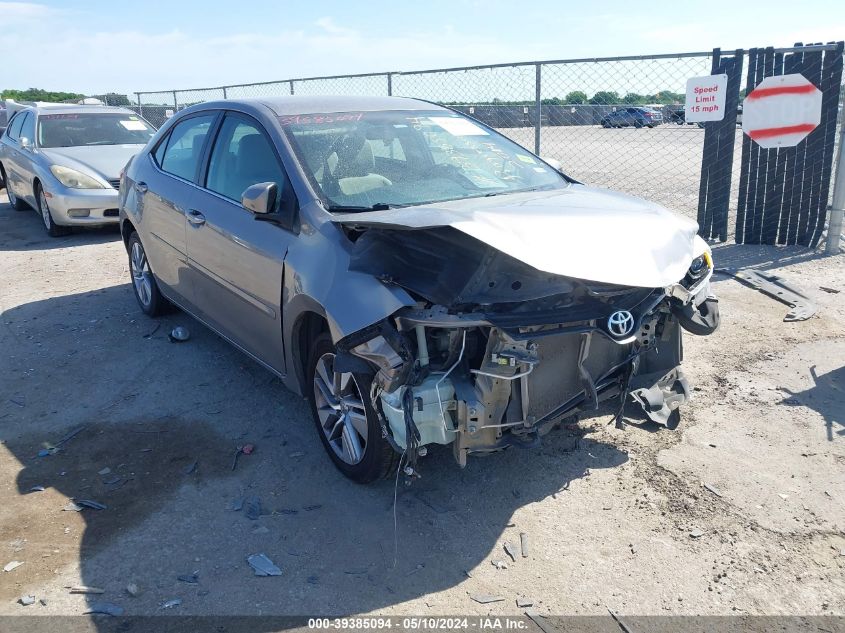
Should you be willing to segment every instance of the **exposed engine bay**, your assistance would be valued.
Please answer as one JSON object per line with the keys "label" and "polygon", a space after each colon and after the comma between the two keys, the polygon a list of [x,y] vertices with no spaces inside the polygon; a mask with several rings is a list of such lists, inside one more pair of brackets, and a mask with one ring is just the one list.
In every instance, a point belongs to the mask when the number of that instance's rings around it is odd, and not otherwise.
{"label": "exposed engine bay", "polygon": [[532,447],[560,421],[581,411],[598,409],[602,403],[614,406],[616,424],[622,425],[625,404],[638,403],[647,418],[671,429],[678,425],[680,405],[689,399],[689,387],[680,366],[682,359],[681,329],[700,335],[712,333],[719,325],[718,303],[708,287],[714,266],[708,248],[694,259],[683,279],[665,288],[645,288],[587,281],[543,272],[450,226],[413,230],[367,226],[351,222],[343,225],[351,246],[350,270],[366,273],[405,289],[418,303],[337,342],[336,370],[372,376],[370,398],[382,426],[382,433],[395,449],[406,454],[411,468],[427,444],[451,445],[457,462],[464,467],[468,454],[492,452],[511,446]]}

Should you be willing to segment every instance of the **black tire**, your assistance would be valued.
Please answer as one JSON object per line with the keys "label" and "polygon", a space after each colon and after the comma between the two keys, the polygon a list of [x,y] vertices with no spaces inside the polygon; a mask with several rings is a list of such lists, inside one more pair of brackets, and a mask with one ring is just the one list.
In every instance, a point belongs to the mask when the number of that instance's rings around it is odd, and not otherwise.
{"label": "black tire", "polygon": [[335,348],[328,333],[322,333],[313,343],[310,351],[306,375],[306,387],[316,430],[326,451],[336,468],[349,479],[362,484],[370,483],[394,473],[399,456],[382,436],[377,415],[369,401],[369,395],[372,377],[364,374],[353,374],[354,382],[360,392],[367,423],[367,436],[361,459],[356,463],[349,463],[339,456],[335,449],[330,443],[319,416],[315,391],[315,378],[318,363],[324,356],[334,354]]}
{"label": "black tire", "polygon": [[61,237],[69,234],[71,231],[70,227],[58,225],[54,222],[51,211],[49,209],[49,204],[44,194],[43,189],[40,183],[36,183],[34,190],[37,206],[36,210],[40,216],[49,236],[54,237]]}
{"label": "black tire", "polygon": [[0,177],[4,184],[9,202],[13,209],[20,211],[26,210],[30,208],[28,204],[16,196],[10,187],[9,181],[8,181],[5,170],[0,163]]}
{"label": "black tire", "polygon": [[[161,293],[158,287],[157,282],[147,260],[143,246],[137,232],[133,231],[128,240],[127,249],[129,260],[129,269],[131,277],[133,293],[142,311],[148,316],[157,317],[169,311],[171,305]],[[141,259],[133,259],[136,249],[140,249]],[[139,261],[141,262],[140,275],[137,269]]]}

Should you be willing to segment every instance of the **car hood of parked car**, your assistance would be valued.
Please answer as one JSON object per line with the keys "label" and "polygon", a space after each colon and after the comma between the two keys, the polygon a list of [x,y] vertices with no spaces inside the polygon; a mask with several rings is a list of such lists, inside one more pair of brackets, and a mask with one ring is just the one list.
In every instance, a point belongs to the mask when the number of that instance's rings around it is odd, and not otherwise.
{"label": "car hood of parked car", "polygon": [[99,145],[51,148],[45,148],[39,150],[51,164],[61,165],[87,173],[93,173],[107,180],[117,178],[129,159],[143,149],[144,145],[130,144],[126,145]]}
{"label": "car hood of parked car", "polygon": [[449,226],[475,238],[537,269],[548,273],[604,283],[653,288],[665,287],[682,279],[693,260],[709,247],[697,234],[697,222],[679,216],[659,205],[613,191],[574,184],[563,189],[512,194],[374,211],[333,214],[332,221],[340,224],[405,230]]}

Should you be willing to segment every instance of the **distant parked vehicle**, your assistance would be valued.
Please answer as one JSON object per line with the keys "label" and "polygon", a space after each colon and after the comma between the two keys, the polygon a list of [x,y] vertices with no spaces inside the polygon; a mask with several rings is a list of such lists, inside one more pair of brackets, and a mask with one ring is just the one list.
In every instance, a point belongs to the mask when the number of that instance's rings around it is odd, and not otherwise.
{"label": "distant parked vehicle", "polygon": [[663,123],[663,114],[657,110],[646,107],[625,107],[610,113],[601,119],[600,123],[604,128],[630,126],[639,128],[644,127],[652,128]]}
{"label": "distant parked vehicle", "polygon": [[4,181],[10,204],[20,211],[30,206],[40,214],[50,236],[66,235],[72,225],[100,225],[118,222],[118,193],[120,172],[132,156],[141,150],[156,131],[153,127],[130,110],[103,106],[41,105],[17,108],[0,140],[0,180]]}

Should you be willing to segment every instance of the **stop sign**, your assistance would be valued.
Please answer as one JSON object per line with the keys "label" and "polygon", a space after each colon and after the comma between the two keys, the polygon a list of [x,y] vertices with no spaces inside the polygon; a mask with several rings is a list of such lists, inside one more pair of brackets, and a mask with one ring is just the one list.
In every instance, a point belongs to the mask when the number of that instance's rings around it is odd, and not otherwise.
{"label": "stop sign", "polygon": [[743,101],[742,124],[743,132],[764,148],[788,147],[796,145],[819,125],[821,118],[822,94],[815,85],[800,74],[766,77]]}

